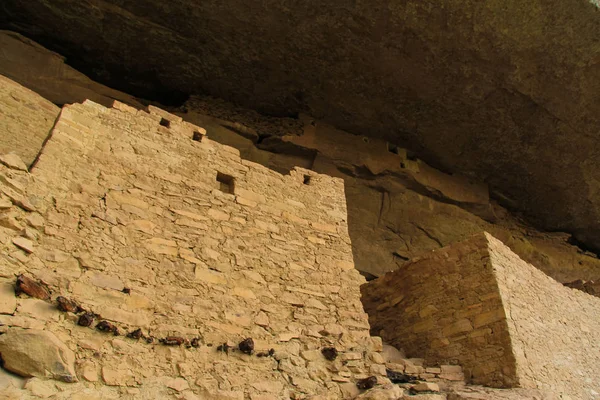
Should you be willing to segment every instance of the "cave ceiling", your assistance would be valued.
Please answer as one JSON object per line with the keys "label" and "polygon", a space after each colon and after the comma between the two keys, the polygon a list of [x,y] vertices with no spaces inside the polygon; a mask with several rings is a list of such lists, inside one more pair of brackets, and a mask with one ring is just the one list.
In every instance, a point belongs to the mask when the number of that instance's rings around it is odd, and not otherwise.
{"label": "cave ceiling", "polygon": [[221,1],[163,0],[3,0],[0,4],[0,28],[17,31],[66,56],[69,63],[100,82],[138,96],[174,105],[192,94],[213,95],[270,115],[293,116],[303,112],[356,134],[381,138],[408,148],[429,163],[448,172],[459,173],[489,183],[493,196],[505,206],[521,212],[543,229],[570,231],[581,245],[600,250],[600,139],[600,10],[586,0],[498,0],[396,1],[328,0]]}

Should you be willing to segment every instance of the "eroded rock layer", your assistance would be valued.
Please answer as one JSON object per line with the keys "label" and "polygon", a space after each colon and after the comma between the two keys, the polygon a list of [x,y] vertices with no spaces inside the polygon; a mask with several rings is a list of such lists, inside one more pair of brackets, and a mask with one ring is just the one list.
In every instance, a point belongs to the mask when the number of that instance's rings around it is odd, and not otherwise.
{"label": "eroded rock layer", "polygon": [[305,112],[356,134],[384,138],[415,150],[422,158],[446,170],[469,174],[489,183],[496,198],[512,208],[524,211],[537,225],[550,230],[564,230],[574,233],[578,241],[600,250],[600,208],[597,135],[600,123],[600,44],[596,38],[600,28],[600,11],[590,0],[500,1],[453,0],[442,3],[427,1],[282,1],[251,4],[244,1],[182,1],[58,0],[4,0],[0,5],[0,26],[21,32],[65,55],[74,64],[101,81],[140,96],[180,102],[186,95],[206,93],[273,114],[288,115]]}
{"label": "eroded rock layer", "polygon": [[[239,149],[243,157],[280,171],[286,171],[297,165],[344,179],[348,211],[348,222],[356,267],[363,272],[376,276],[397,268],[413,257],[467,238],[483,230],[491,232],[502,240],[521,257],[561,282],[570,282],[577,279],[592,280],[600,276],[600,262],[596,255],[574,246],[571,234],[557,232],[553,233],[539,231],[490,199],[487,185],[464,176],[446,174],[428,165],[403,148],[382,140],[352,135],[323,122],[304,116],[299,119],[265,117],[216,99],[192,97],[177,113],[185,119],[206,127],[208,136]],[[278,135],[286,131],[293,133],[282,137]]]}

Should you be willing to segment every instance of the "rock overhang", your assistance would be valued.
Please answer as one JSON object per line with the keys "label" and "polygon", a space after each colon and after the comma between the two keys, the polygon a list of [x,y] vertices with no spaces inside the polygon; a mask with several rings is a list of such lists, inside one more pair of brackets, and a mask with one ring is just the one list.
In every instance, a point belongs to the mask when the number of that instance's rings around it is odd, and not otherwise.
{"label": "rock overhang", "polygon": [[306,112],[357,134],[380,137],[409,147],[430,163],[450,171],[464,173],[488,182],[495,197],[511,208],[521,211],[543,228],[573,232],[577,240],[593,249],[600,249],[600,205],[597,195],[598,168],[596,135],[600,125],[600,46],[596,40],[600,25],[600,11],[586,0],[516,3],[455,0],[442,4],[421,1],[395,2],[282,2],[251,7],[242,1],[192,3],[188,1],[169,3],[151,1],[128,3],[116,1],[55,2],[4,0],[0,25],[25,34],[66,55],[70,62],[98,79],[144,97],[157,96],[170,102],[192,93],[208,93],[278,116]]}

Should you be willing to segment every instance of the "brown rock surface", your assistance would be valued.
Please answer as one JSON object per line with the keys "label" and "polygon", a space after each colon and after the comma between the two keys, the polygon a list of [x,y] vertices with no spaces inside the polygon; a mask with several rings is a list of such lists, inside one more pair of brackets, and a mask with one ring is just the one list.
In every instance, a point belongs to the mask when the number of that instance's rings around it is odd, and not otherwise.
{"label": "brown rock surface", "polygon": [[600,282],[592,281],[577,280],[572,282],[564,283],[565,286],[583,291],[596,297],[600,297]]}
{"label": "brown rock surface", "polygon": [[72,382],[77,380],[74,370],[75,354],[51,332],[31,329],[10,328],[6,333],[0,336],[0,353],[2,357],[4,368],[23,377],[50,377],[68,382]]}
{"label": "brown rock surface", "polygon": [[7,31],[0,31],[0,70],[0,74],[22,84],[52,102],[59,105],[85,101],[89,99],[109,107],[115,99],[140,108],[144,106],[136,98],[98,83],[92,80],[66,63],[64,57],[47,49],[15,32]]}
{"label": "brown rock surface", "polygon": [[29,296],[39,299],[44,300],[50,300],[50,294],[48,289],[46,285],[33,279],[21,274],[17,278],[16,283],[16,287],[15,291],[17,294],[24,293]]}
{"label": "brown rock surface", "polygon": [[287,116],[301,110],[355,133],[406,144],[425,158],[449,170],[475,175],[491,184],[495,196],[506,204],[523,211],[546,229],[573,231],[578,240],[595,249],[600,249],[600,198],[598,194],[597,134],[600,121],[600,75],[597,33],[600,29],[600,14],[592,2],[583,0],[517,2],[454,0],[441,4],[418,0],[403,2],[298,2],[289,0],[250,6],[244,1],[215,2],[109,1],[34,1],[5,0],[0,7],[0,27],[17,30],[64,54],[72,63],[106,83],[145,97],[176,101],[191,93],[207,93],[271,113]]}

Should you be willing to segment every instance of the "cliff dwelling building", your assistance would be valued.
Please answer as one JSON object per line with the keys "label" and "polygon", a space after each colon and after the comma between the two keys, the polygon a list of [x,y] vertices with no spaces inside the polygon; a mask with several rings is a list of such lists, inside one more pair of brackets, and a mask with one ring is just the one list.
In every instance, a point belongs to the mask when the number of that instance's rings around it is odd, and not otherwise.
{"label": "cliff dwelling building", "polygon": [[[330,80],[319,62],[353,51],[343,38],[364,39],[367,49],[375,36],[390,37],[401,14],[410,27],[409,15],[438,15],[420,5],[400,11],[389,4],[369,36],[356,26],[369,27],[371,16],[340,34],[340,44],[327,55],[303,41],[302,23],[288,45],[306,52],[304,76],[278,54],[279,38],[266,47],[260,35],[237,55],[228,50],[238,31],[208,5],[189,5],[184,19],[179,4],[143,9],[121,4],[55,8],[9,0],[1,6],[0,26],[21,32],[0,30],[0,399],[371,400],[600,400],[600,260],[597,255],[595,148],[588,126],[598,126],[590,95],[579,84],[579,72],[569,74],[581,111],[561,109],[532,81],[505,78],[520,89],[492,88],[479,67],[459,90],[443,75],[448,98],[441,96],[437,106],[425,98],[435,90],[422,84],[415,96],[410,85],[422,79],[391,47],[385,54],[400,58],[378,66],[405,65],[403,79],[380,91],[378,68],[349,81],[343,68]],[[188,59],[199,38],[172,21],[196,21],[199,13],[221,23],[223,44],[207,34],[205,44],[221,50]],[[48,11],[54,24],[70,19],[90,60],[106,57],[93,73],[74,48],[70,31],[51,33],[29,26]],[[580,17],[578,49],[590,49],[588,28],[599,25],[594,4],[570,2],[560,15]],[[567,182],[553,163],[542,177],[537,165],[557,148],[564,150],[564,171],[586,185],[579,199],[572,199]],[[81,27],[78,13],[90,13],[122,30],[123,44],[103,34],[90,40],[97,27]],[[128,41],[140,29],[147,29],[146,73],[138,65]],[[281,70],[268,70],[268,83],[260,84],[263,68],[246,61],[259,57],[279,59]],[[580,166],[574,167],[575,144],[559,143],[564,131],[586,141]],[[21,33],[69,53],[71,63]],[[316,23],[306,27],[315,41],[330,28]],[[332,10],[331,20],[343,32],[348,21]],[[289,6],[264,10],[263,16],[287,15]],[[513,51],[523,74],[530,58]],[[219,70],[225,53],[237,68]],[[589,86],[600,81],[598,72],[589,72]],[[469,117],[449,106],[453,97]],[[253,87],[237,72],[245,66]],[[570,72],[570,54],[565,53],[562,66]],[[481,41],[477,55],[492,55]],[[117,88],[96,82],[73,66]],[[581,204],[589,206],[589,220],[584,219]],[[443,126],[434,109],[448,117]],[[194,43],[179,43],[184,32]],[[537,209],[547,197],[548,211]],[[258,28],[249,23],[247,36]],[[196,22],[199,33],[208,28]],[[312,49],[321,56],[314,63]],[[190,82],[186,93],[182,76]]]}

